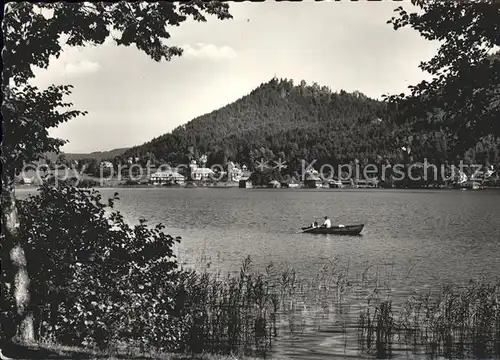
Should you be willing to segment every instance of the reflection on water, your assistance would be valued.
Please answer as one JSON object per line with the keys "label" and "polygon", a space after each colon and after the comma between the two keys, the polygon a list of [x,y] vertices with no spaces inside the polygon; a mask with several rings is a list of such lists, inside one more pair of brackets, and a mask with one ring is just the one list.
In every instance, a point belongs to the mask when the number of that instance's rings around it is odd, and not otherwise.
{"label": "reflection on water", "polygon": [[[469,192],[464,191],[386,190],[294,190],[218,189],[101,189],[105,198],[118,190],[121,200],[116,204],[129,222],[136,222],[139,217],[147,218],[151,223],[163,222],[172,236],[182,236],[183,240],[177,250],[180,262],[187,267],[200,267],[210,272],[233,273],[238,271],[244,258],[251,256],[255,271],[263,271],[271,262],[279,271],[293,266],[299,278],[316,284],[323,268],[337,258],[347,274],[350,289],[339,302],[337,292],[329,297],[317,289],[308,288],[304,283],[302,292],[297,291],[296,299],[279,318],[279,334],[274,357],[301,359],[356,358],[368,356],[359,352],[356,328],[360,311],[365,309],[373,289],[380,289],[379,298],[391,297],[395,309],[399,309],[414,292],[439,291],[443,284],[465,285],[471,278],[483,278],[488,281],[497,280],[500,267],[500,252],[497,247],[500,236],[500,190]],[[303,226],[321,218],[328,214],[334,223],[351,224],[365,223],[361,237],[323,236],[296,233]],[[401,346],[393,348],[393,357],[418,358],[410,347]]]}

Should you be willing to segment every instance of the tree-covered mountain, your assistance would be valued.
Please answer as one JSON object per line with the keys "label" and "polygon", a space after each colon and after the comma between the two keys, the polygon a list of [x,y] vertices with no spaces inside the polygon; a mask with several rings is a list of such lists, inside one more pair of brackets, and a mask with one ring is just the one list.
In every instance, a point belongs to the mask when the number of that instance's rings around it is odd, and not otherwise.
{"label": "tree-covered mountain", "polygon": [[145,144],[129,149],[124,156],[144,156],[149,153],[157,160],[161,159],[169,162],[182,163],[191,153],[194,157],[205,152],[208,156],[208,163],[217,163],[229,159],[245,163],[250,163],[264,155],[272,154],[290,160],[294,158],[333,158],[342,161],[357,156],[373,157],[380,152],[384,154],[394,129],[390,124],[384,122],[385,112],[385,105],[358,92],[349,94],[344,91],[333,93],[326,87],[315,84],[308,87],[304,81],[296,87],[291,80],[279,80],[274,78],[240,99],[222,108],[197,118],[169,133],[156,138]]}
{"label": "tree-covered mountain", "polygon": [[[274,78],[238,100],[208,114],[203,115],[177,128],[170,133],[162,135],[142,145],[129,148],[122,157],[134,156],[160,163],[184,164],[191,159],[207,154],[209,164],[223,164],[231,160],[253,167],[262,159],[287,161],[289,170],[298,170],[302,159],[309,161],[316,160],[318,165],[329,163],[333,165],[348,163],[357,159],[361,162],[397,161],[401,159],[401,146],[411,146],[416,161],[427,157],[429,162],[440,163],[465,155],[449,153],[444,136],[438,132],[412,134],[408,128],[391,120],[392,116],[385,103],[371,99],[359,92],[348,93],[344,91],[333,92],[327,87],[316,84],[308,85],[303,81],[298,85],[294,85],[292,80]],[[472,156],[481,153],[484,161],[498,162],[498,140],[493,139],[468,154]]]}

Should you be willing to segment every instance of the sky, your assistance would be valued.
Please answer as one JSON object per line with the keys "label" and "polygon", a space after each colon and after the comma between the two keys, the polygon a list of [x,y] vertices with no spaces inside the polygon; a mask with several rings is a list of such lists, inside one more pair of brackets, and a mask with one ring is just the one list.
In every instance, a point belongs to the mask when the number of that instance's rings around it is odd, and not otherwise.
{"label": "sky", "polygon": [[183,56],[174,58],[169,62],[156,62],[134,47],[115,46],[111,41],[103,45],[66,49],[58,59],[52,59],[48,69],[37,69],[33,83],[42,88],[51,84],[70,84],[74,86],[73,93],[68,99],[76,109],[88,111],[88,115],[74,119],[50,131],[50,135],[70,141],[61,149],[65,152],[84,153],[138,145],[170,131],[201,115],[211,112],[248,94],[255,88],[274,77],[292,79],[298,84],[303,78],[309,84],[316,83],[330,87],[334,91],[359,91],[373,98],[381,98],[381,94],[393,94],[407,91],[408,86],[429,77],[418,68],[419,62],[430,59],[436,52],[438,43],[426,41],[410,28],[396,31],[386,21],[392,17],[397,6],[411,7],[409,2],[382,1],[378,2],[267,2],[262,3],[231,3],[230,11],[234,19],[222,21],[211,17],[206,23],[186,22],[171,30],[170,44],[184,48]]}

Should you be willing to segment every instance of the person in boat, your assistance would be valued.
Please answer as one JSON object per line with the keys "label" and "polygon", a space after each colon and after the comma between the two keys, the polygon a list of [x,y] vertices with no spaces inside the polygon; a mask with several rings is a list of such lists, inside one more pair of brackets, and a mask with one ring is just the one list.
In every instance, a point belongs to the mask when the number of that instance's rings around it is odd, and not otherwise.
{"label": "person in boat", "polygon": [[329,228],[331,228],[331,221],[328,216],[324,216],[326,217],[323,219],[325,219],[323,224],[322,227]]}
{"label": "person in boat", "polygon": [[303,227],[302,230],[304,230],[314,228],[318,228],[319,226],[318,222],[314,221],[309,227]]}

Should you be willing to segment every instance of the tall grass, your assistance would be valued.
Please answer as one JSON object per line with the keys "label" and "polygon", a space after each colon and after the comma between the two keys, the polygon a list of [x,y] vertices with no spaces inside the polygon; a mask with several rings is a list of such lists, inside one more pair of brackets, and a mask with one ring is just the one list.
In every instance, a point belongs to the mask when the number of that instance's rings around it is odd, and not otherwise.
{"label": "tall grass", "polygon": [[[314,277],[301,278],[292,267],[281,271],[271,264],[261,273],[254,271],[250,257],[243,261],[239,273],[223,276],[204,254],[194,270],[183,270],[169,297],[175,298],[174,318],[180,323],[177,352],[192,354],[241,354],[249,356],[268,357],[278,338],[300,337],[303,332],[326,330],[344,337],[345,341],[352,336],[353,343],[361,351],[379,358],[389,358],[403,347],[412,347],[414,353],[448,357],[455,359],[473,356],[482,358],[500,356],[500,284],[490,284],[475,282],[462,289],[448,287],[435,294],[414,294],[401,306],[394,306],[392,296],[393,264],[367,266],[361,274],[350,274],[350,263],[341,263],[338,257],[323,265]],[[121,344],[124,349],[140,348],[140,353],[154,353],[160,349],[145,349],[144,344]],[[112,350],[112,354],[124,351]],[[204,271],[200,262],[205,264]]]}
{"label": "tall grass", "polygon": [[181,335],[184,340],[180,351],[191,353],[209,352],[214,353],[242,353],[249,355],[265,356],[270,351],[282,325],[286,323],[290,334],[299,334],[305,330],[305,319],[310,319],[318,309],[311,304],[320,304],[322,311],[338,308],[349,288],[347,268],[338,266],[337,260],[325,265],[315,278],[309,280],[299,279],[295,271],[289,268],[279,273],[273,265],[267,267],[265,273],[257,273],[253,271],[250,257],[243,262],[239,275],[223,277],[218,273],[187,271],[182,275],[176,296],[177,302],[177,315],[185,321],[185,332]]}
{"label": "tall grass", "polygon": [[183,335],[184,339],[182,351],[197,353],[205,352],[217,353],[242,352],[247,353],[254,351],[264,354],[271,346],[273,327],[273,315],[276,311],[274,296],[269,283],[263,279],[263,275],[254,275],[249,272],[250,259],[247,259],[243,264],[239,277],[230,277],[224,278],[206,273],[187,272],[182,275],[179,285],[177,296],[177,307],[178,315],[185,320],[186,331]]}
{"label": "tall grass", "polygon": [[358,332],[359,347],[366,351],[372,352],[378,357],[385,357],[390,355],[392,347],[395,342],[411,346],[416,351],[424,352],[432,357],[441,356],[448,358],[500,358],[500,283],[492,284],[476,281],[463,288],[444,287],[442,291],[435,294],[418,294],[411,297],[399,312],[392,311],[391,300],[383,301],[367,308],[359,315]]}
{"label": "tall grass", "polygon": [[[235,352],[242,348],[245,353],[267,354],[281,331],[294,336],[299,336],[311,326],[310,322],[321,317],[318,322],[313,324],[313,331],[321,330],[321,326],[334,327],[347,338],[350,326],[344,322],[354,320],[354,333],[358,340],[358,350],[371,354],[378,358],[391,358],[395,353],[410,349],[415,354],[425,354],[434,357],[441,356],[454,359],[475,357],[480,358],[500,357],[500,283],[490,284],[480,281],[472,282],[466,287],[447,286],[433,293],[414,294],[406,301],[392,294],[393,264],[367,265],[364,271],[356,276],[349,273],[349,263],[341,265],[338,257],[324,265],[314,277],[300,278],[292,267],[279,273],[271,264],[263,274],[252,273],[250,257],[246,259],[238,277],[222,278],[218,275],[197,275],[198,282],[206,284],[201,291],[207,293],[211,290],[211,301],[203,302],[208,314],[221,314],[203,327],[211,337],[205,337],[206,349]],[[411,268],[404,278],[403,283],[410,277]],[[222,303],[216,299],[228,299]],[[394,306],[393,300],[397,300],[398,306]]]}

